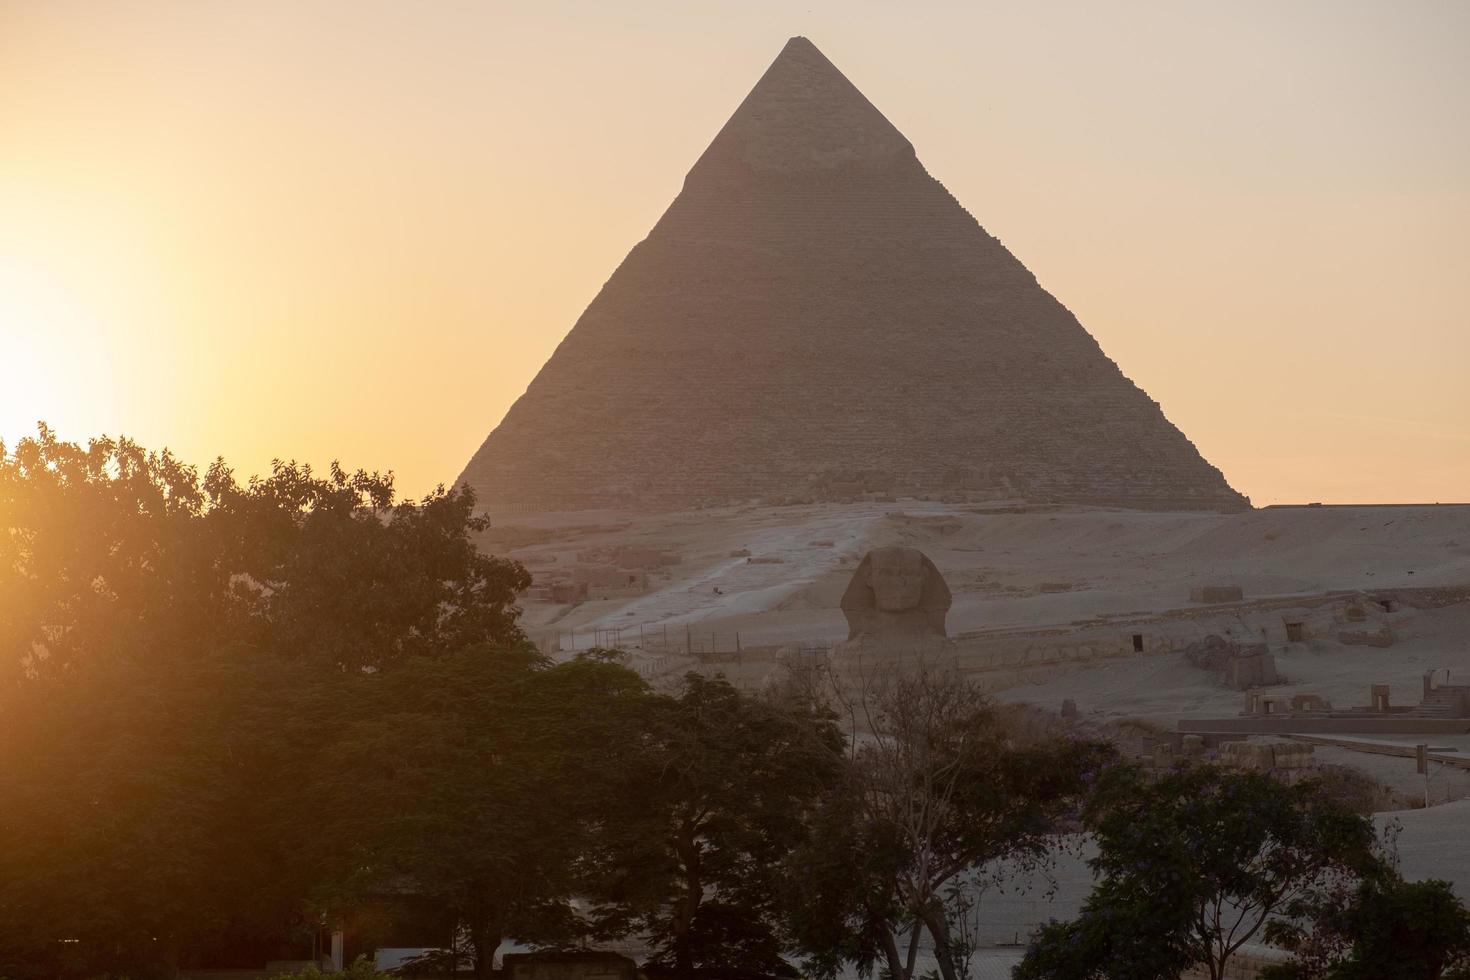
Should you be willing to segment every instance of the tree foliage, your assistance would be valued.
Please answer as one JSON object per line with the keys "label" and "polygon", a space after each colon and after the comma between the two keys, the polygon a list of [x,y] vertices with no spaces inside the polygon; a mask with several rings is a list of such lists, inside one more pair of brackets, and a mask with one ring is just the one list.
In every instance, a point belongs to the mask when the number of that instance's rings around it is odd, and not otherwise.
{"label": "tree foliage", "polygon": [[308,775],[300,748],[311,737],[305,718],[292,712],[295,677],[271,662],[232,647],[166,665],[145,661],[109,661],[75,676],[35,678],[21,693],[11,692],[0,721],[0,883],[0,949],[25,950],[27,962],[51,965],[46,971],[165,968],[188,960],[191,952],[275,943],[275,938],[310,933],[311,925],[299,901],[305,890],[279,817]]}
{"label": "tree foliage", "polygon": [[555,666],[526,651],[470,651],[411,662],[394,671],[354,677],[346,694],[355,709],[318,759],[314,819],[327,845],[319,850],[316,875],[325,904],[351,907],[354,903],[406,896],[443,910],[469,932],[477,975],[488,976],[494,951],[505,938],[552,944],[572,940],[586,930],[569,902],[577,887],[578,864],[622,786],[626,755],[637,750],[637,728],[651,695],[636,674],[596,654]]}
{"label": "tree foliage", "polygon": [[[519,565],[476,552],[470,537],[485,527],[466,488],[395,505],[390,476],[276,464],[270,477],[241,485],[219,461],[202,475],[166,452],[154,454],[127,440],[62,443],[45,428],[0,458],[0,603],[0,878],[0,946],[37,975],[166,972],[232,951],[281,949],[327,922],[366,921],[375,909],[407,904],[467,933],[482,975],[503,937],[554,945],[613,928],[647,931],[681,970],[736,960],[765,968],[779,963],[772,871],[805,832],[805,814],[838,765],[840,737],[815,711],[759,702],[721,681],[692,677],[679,696],[655,696],[611,655],[593,654],[553,666],[522,642],[513,599],[529,582]],[[578,913],[574,893],[601,899],[593,920]]]}
{"label": "tree foliage", "polygon": [[386,677],[402,666],[477,647],[487,668],[525,671],[513,598],[529,579],[518,564],[478,554],[470,536],[483,527],[468,490],[436,492],[416,503],[393,504],[392,477],[333,469],[324,480],[293,464],[276,464],[271,477],[241,485],[219,461],[202,476],[166,452],[151,454],[129,440],[94,439],[86,448],[57,440],[43,425],[38,436],[0,453],[0,800],[0,947],[17,960],[12,972],[166,971],[211,949],[269,948],[320,927],[303,859],[320,845],[312,810],[321,770],[313,764],[320,746],[352,728],[364,668]]}
{"label": "tree foliage", "polygon": [[1084,813],[1100,852],[1090,865],[1100,878],[1077,921],[1049,925],[1032,944],[1016,976],[1022,980],[1090,980],[1103,977],[1131,980],[1165,980],[1193,966],[1206,966],[1215,979],[1223,976],[1227,962],[1243,945],[1261,936],[1272,917],[1333,882],[1371,871],[1376,866],[1372,822],[1319,795],[1311,784],[1287,786],[1263,774],[1200,766],[1153,778],[1131,767],[1109,771]]}
{"label": "tree foliage", "polygon": [[738,691],[724,679],[689,674],[677,696],[658,697],[646,718],[641,755],[632,762],[622,808],[607,828],[595,876],[587,882],[592,894],[601,900],[598,929],[604,934],[644,933],[655,942],[657,962],[673,967],[677,976],[688,978],[697,967],[774,971],[784,968],[778,936],[777,873],[784,858],[807,837],[810,810],[837,773],[841,762],[841,736],[830,720],[808,704],[775,704]]}
{"label": "tree foliage", "polygon": [[1458,970],[1470,972],[1470,912],[1454,893],[1450,883],[1440,880],[1408,882],[1387,866],[1361,880],[1353,889],[1330,889],[1303,898],[1289,910],[1289,917],[1274,924],[1273,941],[1296,954],[1292,963],[1263,972],[1263,980],[1436,980]]}
{"label": "tree foliage", "polygon": [[97,438],[84,447],[59,440],[43,425],[37,435],[0,454],[0,687],[34,677],[84,670],[106,659],[145,658],[174,661],[237,644],[330,667],[382,667],[404,658],[520,640],[514,598],[530,584],[527,572],[514,562],[478,553],[470,535],[485,528],[469,489],[438,490],[419,501],[395,504],[392,474],[348,473],[334,463],[327,477],[317,477],[308,466],[276,461],[271,476],[241,484],[219,459],[202,475],[167,452],[149,452],[128,439]]}
{"label": "tree foliage", "polygon": [[1111,755],[1102,745],[1051,738],[1020,745],[983,693],[953,673],[921,669],[887,677],[861,694],[862,731],[855,732],[844,780],[826,801],[805,846],[792,857],[790,881],[791,932],[817,975],[833,976],[848,962],[867,972],[879,965],[897,980],[914,977],[920,937],[928,931],[945,980],[957,978],[963,953],[951,932],[953,883],[990,862],[1008,858],[1021,867],[1033,866],[1047,855],[1058,819],[1079,805],[1090,779]]}

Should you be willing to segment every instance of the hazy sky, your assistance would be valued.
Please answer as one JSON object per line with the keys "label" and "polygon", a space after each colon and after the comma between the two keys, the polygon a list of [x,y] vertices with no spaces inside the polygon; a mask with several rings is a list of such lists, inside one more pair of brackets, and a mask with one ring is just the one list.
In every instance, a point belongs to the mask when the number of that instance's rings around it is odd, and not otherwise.
{"label": "hazy sky", "polygon": [[678,193],[684,174],[791,34],[806,34],[913,142],[924,165],[1037,275],[1232,482],[1256,502],[1470,500],[1470,2],[955,2],[493,2],[0,0],[0,437],[12,441],[44,417],[70,439],[120,431],[203,464],[220,453],[244,472],[263,470],[273,456],[394,470],[410,494],[453,479],[624,256]]}

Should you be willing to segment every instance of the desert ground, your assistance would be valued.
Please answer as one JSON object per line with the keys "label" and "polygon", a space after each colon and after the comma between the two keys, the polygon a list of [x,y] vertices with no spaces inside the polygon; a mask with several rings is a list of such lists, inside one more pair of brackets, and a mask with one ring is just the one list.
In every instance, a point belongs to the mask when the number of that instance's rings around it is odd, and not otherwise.
{"label": "desert ground", "polygon": [[[904,501],[780,507],[726,508],[655,515],[600,511],[497,516],[482,545],[523,561],[540,584],[623,567],[639,583],[582,602],[558,603],[527,597],[522,621],[544,648],[564,654],[599,643],[648,650],[734,650],[736,633],[746,657],[720,668],[738,682],[755,682],[762,673],[761,649],[838,643],[848,632],[838,601],[862,555],[874,547],[907,544],[933,559],[954,594],[947,630],[955,638],[1080,629],[1105,624],[1153,623],[1202,634],[1220,629],[1221,617],[1242,620],[1334,596],[1385,595],[1401,590],[1442,591],[1446,598],[1434,608],[1402,608],[1380,619],[1394,634],[1391,647],[1348,645],[1329,635],[1269,644],[1286,682],[1280,692],[1311,691],[1342,705],[1366,703],[1370,683],[1391,683],[1395,702],[1417,699],[1425,669],[1470,670],[1470,506],[1290,507],[1236,513],[1147,513],[1121,510],[1013,508]],[[1054,705],[1072,697],[1082,710],[1171,724],[1181,718],[1236,714],[1241,698],[1177,656],[1148,654],[1036,669],[993,670],[987,682],[1003,697]],[[1244,600],[1210,609],[1190,600],[1191,588],[1214,584],[1239,585]]]}

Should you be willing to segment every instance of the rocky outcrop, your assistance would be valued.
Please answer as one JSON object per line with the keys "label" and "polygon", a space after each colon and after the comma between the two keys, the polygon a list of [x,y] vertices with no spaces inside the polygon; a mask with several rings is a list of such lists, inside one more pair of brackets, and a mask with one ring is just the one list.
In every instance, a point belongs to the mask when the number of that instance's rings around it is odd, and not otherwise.
{"label": "rocky outcrop", "polygon": [[911,145],[810,42],[793,38],[689,173],[682,191],[646,239],[635,247],[461,475],[488,509],[671,508],[736,501],[844,500],[859,496],[1007,497],[1165,509],[1236,509],[1248,505],[1056,299],[921,166]]}

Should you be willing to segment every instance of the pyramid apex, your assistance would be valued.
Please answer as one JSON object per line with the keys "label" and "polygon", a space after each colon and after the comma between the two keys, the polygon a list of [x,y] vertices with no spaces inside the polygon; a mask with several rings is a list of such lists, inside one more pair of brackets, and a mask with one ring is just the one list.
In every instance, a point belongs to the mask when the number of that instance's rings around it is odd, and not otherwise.
{"label": "pyramid apex", "polygon": [[798,35],[789,38],[773,62],[772,67],[784,60],[804,61],[815,66],[819,66],[824,70],[845,78],[835,66],[809,38]]}
{"label": "pyramid apex", "polygon": [[690,172],[690,181],[706,176],[737,177],[742,174],[886,172],[895,168],[918,167],[912,145],[807,37],[792,36]]}

